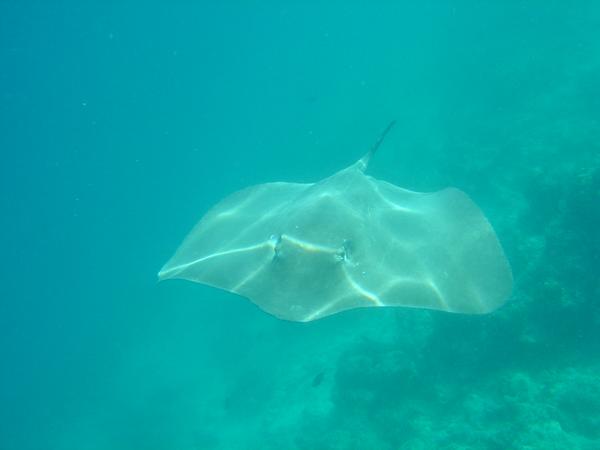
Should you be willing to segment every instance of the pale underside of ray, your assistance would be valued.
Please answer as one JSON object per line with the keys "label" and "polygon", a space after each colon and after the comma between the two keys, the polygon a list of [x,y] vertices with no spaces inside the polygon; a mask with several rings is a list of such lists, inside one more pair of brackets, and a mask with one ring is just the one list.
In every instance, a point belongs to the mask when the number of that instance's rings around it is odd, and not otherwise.
{"label": "pale underside of ray", "polygon": [[406,190],[363,174],[370,159],[389,127],[370,152],[353,165],[319,182],[312,184],[277,182],[250,187],[229,196],[213,207],[199,222],[159,273],[159,279],[180,278],[220,288],[247,297],[265,311],[283,319],[298,321],[310,321],[352,308],[394,306],[436,309],[458,313],[479,314],[493,311],[507,301],[512,288],[511,270],[493,229],[479,208],[462,191],[452,188],[432,193],[421,193]]}

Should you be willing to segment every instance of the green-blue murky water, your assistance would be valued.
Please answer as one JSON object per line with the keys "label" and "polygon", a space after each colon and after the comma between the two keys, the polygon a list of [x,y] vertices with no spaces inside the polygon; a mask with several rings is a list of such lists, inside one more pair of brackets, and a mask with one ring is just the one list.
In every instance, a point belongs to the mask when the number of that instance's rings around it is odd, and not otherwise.
{"label": "green-blue murky water", "polygon": [[[4,450],[200,449],[598,449],[600,441],[600,4],[584,0],[570,3],[557,1],[277,2],[76,3],[4,1],[0,6],[0,265],[0,448]],[[359,159],[391,118],[399,122],[369,167],[370,174],[410,189],[429,192],[453,185],[467,192],[485,212],[497,231],[513,267],[515,288],[510,304],[489,316],[468,316],[404,309],[356,310],[307,324],[288,323],[268,316],[243,298],[189,282],[156,283],[156,273],[196,221],[214,202],[247,185],[270,181],[316,181]]]}

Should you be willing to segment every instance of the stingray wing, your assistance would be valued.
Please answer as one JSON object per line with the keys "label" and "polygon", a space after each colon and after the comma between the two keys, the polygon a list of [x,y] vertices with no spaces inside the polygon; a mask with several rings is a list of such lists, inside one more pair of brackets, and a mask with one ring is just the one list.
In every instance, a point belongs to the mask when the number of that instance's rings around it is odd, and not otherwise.
{"label": "stingray wing", "polygon": [[284,210],[294,203],[294,199],[308,188],[310,184],[276,182],[253,186],[237,192],[227,197],[212,208],[199,222],[188,235],[172,257],[159,272],[159,279],[185,279],[236,292],[238,287],[243,285],[243,281],[274,257],[279,218]]}
{"label": "stingray wing", "polygon": [[443,310],[451,312],[477,314],[491,312],[506,302],[512,290],[512,273],[502,248],[492,227],[483,213],[467,195],[458,189],[450,188],[431,193],[422,193],[405,190],[384,181],[371,179],[373,189],[377,192],[376,211],[372,216],[370,226],[380,239],[371,242],[371,246],[363,257],[365,264],[374,275],[361,280],[366,289],[374,293],[382,305],[426,308]]}
{"label": "stingray wing", "polygon": [[309,321],[349,309],[361,307],[401,306],[436,309],[462,313],[486,313],[506,302],[512,287],[511,271],[494,231],[480,209],[461,190],[449,189],[429,194],[409,191],[364,175],[362,165],[356,164],[316,184],[272,183],[251,187],[226,198],[207,213],[160,272],[160,278],[183,278],[221,288],[247,297],[264,310],[280,318],[297,321]]}

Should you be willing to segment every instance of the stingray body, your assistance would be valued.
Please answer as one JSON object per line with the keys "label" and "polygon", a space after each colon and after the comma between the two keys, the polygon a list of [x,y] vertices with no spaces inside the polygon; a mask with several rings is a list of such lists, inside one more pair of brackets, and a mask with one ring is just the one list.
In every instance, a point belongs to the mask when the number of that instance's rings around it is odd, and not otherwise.
{"label": "stingray body", "polygon": [[453,187],[429,194],[410,191],[364,174],[370,159],[391,127],[391,123],[369,153],[354,164],[321,181],[311,184],[276,182],[252,186],[231,195],[214,206],[199,222],[159,273],[159,279],[181,278],[227,290],[248,298],[265,311],[280,318],[295,321],[310,321],[353,308],[394,306],[426,308],[458,313],[477,314],[491,312],[506,302],[512,290],[511,270],[494,230],[482,212],[465,193]]}

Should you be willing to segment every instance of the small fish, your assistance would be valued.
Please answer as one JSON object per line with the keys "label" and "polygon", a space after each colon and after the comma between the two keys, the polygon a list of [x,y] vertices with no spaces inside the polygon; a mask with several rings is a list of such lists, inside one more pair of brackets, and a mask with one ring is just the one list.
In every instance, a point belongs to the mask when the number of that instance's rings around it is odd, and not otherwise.
{"label": "small fish", "polygon": [[325,372],[319,372],[314,378],[312,382],[312,387],[314,388],[319,386],[322,382],[324,378]]}

